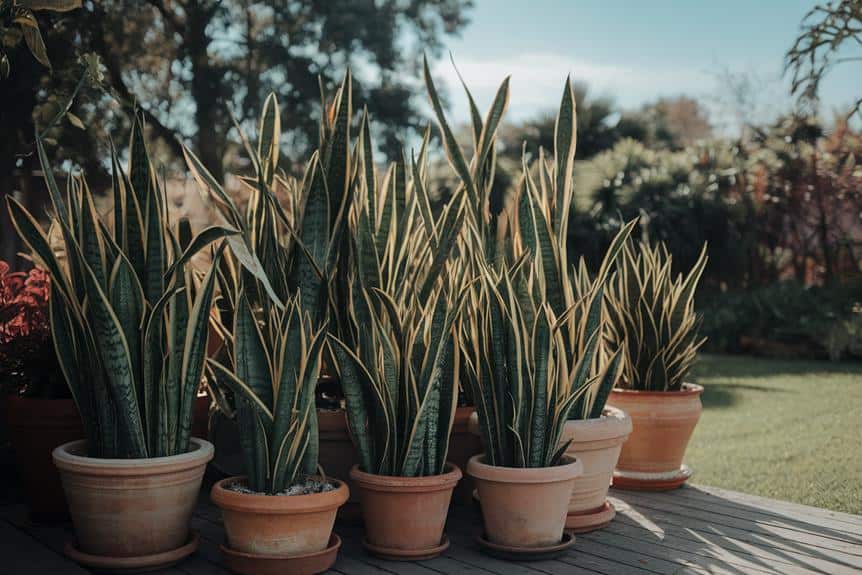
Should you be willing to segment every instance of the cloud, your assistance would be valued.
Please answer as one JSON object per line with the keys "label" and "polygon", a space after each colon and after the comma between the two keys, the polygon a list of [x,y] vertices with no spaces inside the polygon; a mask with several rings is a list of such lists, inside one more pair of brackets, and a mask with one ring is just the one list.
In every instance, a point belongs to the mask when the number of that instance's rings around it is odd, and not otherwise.
{"label": "cloud", "polygon": [[[483,112],[492,100],[498,86],[506,75],[511,75],[509,120],[518,120],[535,115],[539,111],[555,109],[558,105],[565,77],[570,74],[574,82],[586,82],[592,94],[610,95],[620,106],[631,108],[664,95],[690,94],[697,97],[715,84],[715,77],[705,71],[676,67],[660,68],[656,67],[642,68],[596,63],[551,52],[534,52],[496,58],[456,58],[456,64]],[[438,62],[434,69],[435,77],[443,79],[448,86],[453,108],[453,118],[466,120],[468,111],[467,104],[456,73],[450,62],[446,59]]]}

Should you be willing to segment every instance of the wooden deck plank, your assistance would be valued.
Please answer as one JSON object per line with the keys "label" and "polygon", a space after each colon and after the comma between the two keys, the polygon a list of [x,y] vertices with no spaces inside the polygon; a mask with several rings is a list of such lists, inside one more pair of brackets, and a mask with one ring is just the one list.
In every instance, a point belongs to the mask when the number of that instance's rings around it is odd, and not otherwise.
{"label": "wooden deck plank", "polygon": [[719,548],[726,552],[736,555],[758,557],[767,564],[784,563],[795,564],[820,573],[846,572],[857,573],[859,569],[852,560],[848,562],[845,555],[814,548],[807,548],[786,544],[778,539],[765,539],[747,536],[746,532],[731,534],[726,530],[709,528],[705,529],[690,525],[678,525],[662,521],[659,517],[648,518],[633,507],[628,507],[620,499],[614,499],[615,504],[621,512],[609,528],[613,533],[622,525],[629,525],[645,534],[650,532],[664,541],[678,541],[692,542],[708,550]]}
{"label": "wooden deck plank", "polygon": [[[690,498],[702,500],[709,500],[716,499],[729,506],[737,505],[749,508],[755,508],[764,512],[789,517],[830,521],[862,527],[862,515],[856,515],[792,502],[773,499],[761,496],[738,492],[716,487],[697,484],[685,486],[674,493],[684,498]],[[823,524],[829,526],[829,522]]]}
{"label": "wooden deck plank", "polygon": [[[779,573],[783,575],[799,575],[810,572],[814,568],[821,569],[826,568],[839,573],[842,568],[833,562],[818,564],[817,560],[797,553],[789,557],[756,548],[752,550],[727,549],[734,545],[734,541],[721,538],[708,539],[695,537],[688,539],[669,531],[651,531],[629,523],[624,515],[619,515],[616,521],[597,534],[588,534],[583,537],[596,538],[609,545],[617,545],[635,548],[647,547],[646,553],[661,553],[670,556],[699,556],[704,558],[708,565],[716,564],[725,565],[746,573]],[[846,567],[846,572],[853,572],[854,568]]]}
{"label": "wooden deck plank", "polygon": [[[858,544],[862,541],[862,526],[811,513],[804,513],[796,511],[779,512],[774,508],[765,508],[760,504],[748,504],[713,495],[704,494],[692,497],[691,492],[697,492],[697,488],[679,489],[672,503],[677,506],[715,513],[748,521],[803,531]],[[628,499],[664,500],[667,495],[659,493],[631,493]],[[621,493],[614,490],[612,494]]]}
{"label": "wooden deck plank", "polygon": [[[652,574],[791,575],[821,574],[840,575],[862,572],[862,518],[743,494],[696,486],[669,493],[643,493],[612,491],[613,501],[618,510],[617,519],[604,530],[577,536],[576,543],[567,554],[555,560],[524,563],[507,562],[483,555],[473,537],[481,530],[481,515],[473,508],[454,508],[446,528],[453,545],[439,558],[419,563],[392,562],[369,556],[361,546],[361,527],[337,523],[336,530],[343,538],[342,552],[330,573],[336,575],[584,575]],[[48,527],[31,524],[23,505],[8,497],[0,503],[0,573],[12,575],[38,573],[57,575],[85,575],[90,572],[67,560],[62,554],[63,543],[73,536],[70,526]],[[196,555],[157,575],[227,575],[218,547],[225,537],[219,510],[209,501],[207,488],[203,489],[191,526],[201,534],[201,545]]]}
{"label": "wooden deck plank", "polygon": [[[697,530],[712,532],[718,531],[755,543],[759,541],[766,544],[771,541],[779,542],[780,546],[800,547],[826,550],[856,557],[860,568],[862,568],[862,539],[858,542],[836,539],[826,535],[801,532],[793,529],[749,521],[733,517],[678,505],[670,498],[649,498],[635,493],[626,495],[626,503],[652,519]],[[620,493],[613,493],[618,497]]]}
{"label": "wooden deck plank", "polygon": [[55,552],[26,533],[19,530],[9,523],[4,521],[0,521],[0,572],[12,575],[35,573],[71,575],[87,575],[89,572],[68,561],[65,557]]}

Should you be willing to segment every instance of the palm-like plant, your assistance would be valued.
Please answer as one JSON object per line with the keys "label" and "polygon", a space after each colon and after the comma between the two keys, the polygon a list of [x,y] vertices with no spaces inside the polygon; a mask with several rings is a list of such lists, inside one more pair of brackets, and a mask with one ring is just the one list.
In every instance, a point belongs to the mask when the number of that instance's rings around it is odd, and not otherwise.
{"label": "palm-like plant", "polygon": [[608,309],[610,321],[610,341],[622,350],[622,374],[620,386],[627,389],[651,391],[680,391],[695,360],[697,351],[706,339],[697,336],[701,319],[694,311],[694,291],[707,263],[706,245],[689,273],[672,276],[672,258],[663,244],[652,246],[644,242],[637,245],[629,241],[624,248],[618,272],[608,291]]}
{"label": "palm-like plant", "polygon": [[216,375],[215,380],[231,389],[236,397],[242,447],[245,456],[248,488],[256,492],[275,494],[280,493],[310,471],[307,466],[307,454],[314,435],[311,428],[315,424],[314,390],[318,379],[325,326],[315,331],[309,317],[301,308],[299,297],[290,298],[284,307],[267,306],[266,314],[258,319],[245,293],[241,292],[236,297],[237,304],[231,336],[225,342],[233,370],[210,358],[208,363]]}
{"label": "palm-like plant", "polygon": [[[201,381],[215,281],[215,265],[200,283],[188,263],[192,256],[215,240],[236,234],[232,228],[217,225],[206,229],[193,238],[189,222],[181,219],[176,232],[169,226],[164,195],[147,154],[141,118],[135,117],[132,129],[128,171],[122,169],[116,152],[112,152],[114,210],[112,229],[99,219],[90,190],[82,176],[69,176],[64,194],[57,185],[40,139],[37,148],[54,210],[51,227],[60,239],[61,254],[52,249],[48,235],[16,199],[7,199],[12,221],[36,261],[52,275],[50,306],[52,335],[59,364],[83,419],[89,456],[113,458],[149,458],[184,453],[188,450],[194,401]],[[214,257],[217,265],[221,248]]]}

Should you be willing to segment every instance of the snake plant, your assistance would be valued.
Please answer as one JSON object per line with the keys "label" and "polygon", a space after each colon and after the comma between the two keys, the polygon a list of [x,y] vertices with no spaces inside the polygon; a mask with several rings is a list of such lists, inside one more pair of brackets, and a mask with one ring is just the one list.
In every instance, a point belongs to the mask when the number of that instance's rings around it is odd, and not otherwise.
{"label": "snake plant", "polygon": [[[37,149],[54,210],[49,234],[11,195],[7,200],[12,222],[37,263],[52,275],[50,305],[52,334],[58,361],[83,419],[89,456],[108,458],[148,458],[184,453],[188,450],[194,403],[202,377],[217,267],[222,248],[215,253],[215,265],[200,282],[188,263],[192,255],[219,239],[233,236],[237,231],[224,225],[206,228],[193,238],[188,220],[180,220],[176,230],[169,226],[164,190],[157,179],[144,142],[142,120],[136,115],[132,127],[128,170],[122,169],[116,152],[112,149],[112,190],[114,205],[111,226],[99,219],[91,192],[83,176],[69,176],[64,193],[57,185],[41,140],[37,137]],[[60,248],[56,252],[48,237],[56,237]]]}
{"label": "snake plant", "polygon": [[[238,124],[237,130],[254,171],[252,176],[238,179],[250,196],[243,212],[234,200],[211,175],[191,151],[185,150],[187,163],[193,175],[223,222],[239,230],[241,235],[228,238],[231,247],[218,271],[222,297],[219,306],[222,326],[234,326],[238,303],[237,296],[242,292],[253,308],[269,318],[271,306],[278,308],[296,297],[303,315],[316,331],[323,324],[334,330],[342,321],[349,283],[346,276],[351,255],[351,244],[348,235],[348,213],[356,186],[355,155],[350,139],[350,121],[353,117],[351,77],[349,71],[330,103],[322,93],[322,109],[327,110],[321,121],[321,143],[308,162],[302,179],[298,180],[279,172],[281,118],[277,98],[273,93],[266,99],[258,125],[256,146],[252,144]],[[224,413],[237,416],[243,443],[262,440],[249,420],[256,416],[250,410],[234,404],[231,394],[220,393],[226,386],[217,386],[216,401]],[[317,469],[318,439],[316,410],[312,409],[308,426],[310,437],[302,470],[309,475]],[[227,365],[230,371],[238,373],[239,365]],[[224,373],[210,372],[217,382]],[[228,355],[229,362],[237,357]]]}
{"label": "snake plant", "polygon": [[237,418],[244,455],[248,487],[255,492],[274,494],[280,493],[316,468],[316,456],[313,468],[307,469],[307,454],[314,436],[315,417],[314,391],[319,375],[321,351],[325,339],[324,328],[314,329],[309,316],[301,308],[299,296],[290,298],[283,307],[269,306],[265,313],[253,309],[245,293],[241,291],[236,297],[237,304],[231,335],[226,341],[232,370],[214,359],[206,360],[216,376],[213,380],[230,388],[236,396]]}
{"label": "snake plant", "polygon": [[672,259],[663,243],[653,246],[642,241],[638,246],[629,241],[624,248],[618,273],[608,291],[611,342],[622,347],[623,367],[620,388],[649,391],[680,391],[695,360],[697,351],[706,339],[698,336],[700,320],[694,309],[694,291],[707,263],[707,253],[705,245],[696,262],[686,275],[680,274],[675,277],[672,272]]}
{"label": "snake plant", "polygon": [[417,476],[443,474],[459,388],[454,324],[463,298],[461,276],[449,259],[463,228],[466,210],[464,189],[457,191],[437,216],[431,211],[426,173],[427,149],[430,133],[426,131],[418,156],[393,162],[379,179],[371,155],[369,119],[366,113],[362,117],[356,197],[350,219],[354,257],[349,276],[348,311],[331,340],[339,370],[351,429],[358,450],[363,471],[385,475]]}

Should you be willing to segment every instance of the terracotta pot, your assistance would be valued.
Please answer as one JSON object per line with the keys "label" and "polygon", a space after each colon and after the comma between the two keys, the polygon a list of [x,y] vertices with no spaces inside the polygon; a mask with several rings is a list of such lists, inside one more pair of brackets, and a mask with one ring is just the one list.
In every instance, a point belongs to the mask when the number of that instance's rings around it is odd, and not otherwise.
{"label": "terracotta pot", "polygon": [[641,391],[614,389],[611,393],[608,403],[626,412],[631,417],[633,430],[623,447],[617,465],[617,470],[624,473],[649,474],[659,477],[665,474],[678,474],[682,466],[685,450],[702,411],[700,396],[703,391],[702,386],[686,383],[681,391]]}
{"label": "terracotta pot", "polygon": [[[481,439],[470,430],[470,420],[475,412],[475,407],[457,407],[450,440],[447,459],[460,469],[465,469],[470,458],[483,451]],[[472,502],[472,494],[474,487],[472,480],[468,477],[463,477],[456,487],[453,496],[453,503],[468,505]]]}
{"label": "terracotta pot", "polygon": [[76,405],[72,399],[45,399],[11,395],[7,399],[7,423],[19,478],[25,494],[31,517],[37,521],[52,521],[68,519],[68,510],[58,472],[53,463],[51,453],[58,446],[84,437],[84,431]]}
{"label": "terracotta pot", "polygon": [[[348,427],[346,411],[342,409],[337,410],[317,409],[319,440],[319,463],[328,477],[333,477],[349,484],[351,468],[358,463],[358,455],[351,438]],[[356,500],[356,494],[351,492],[351,500]]]}
{"label": "terracotta pot", "polygon": [[359,494],[365,527],[366,547],[374,553],[390,558],[430,558],[445,549],[444,528],[453,491],[462,474],[459,468],[448,462],[445,474],[423,477],[407,477],[385,476],[366,473],[354,466],[350,473],[353,483]]}
{"label": "terracotta pot", "polygon": [[568,509],[567,528],[585,532],[602,526],[613,518],[613,508],[607,503],[606,498],[615,467],[622,447],[632,430],[631,418],[621,410],[613,407],[607,407],[601,417],[587,420],[567,421],[561,438],[563,442],[572,440],[565,454],[579,459],[583,466],[583,473],[575,479]]}
{"label": "terracotta pot", "polygon": [[337,486],[336,490],[314,494],[286,496],[240,493],[227,488],[232,485],[245,482],[245,477],[231,477],[217,482],[212,488],[211,499],[222,511],[228,547],[232,550],[248,554],[287,557],[319,552],[327,548],[338,508],[348,500],[349,488],[342,481],[331,479]]}
{"label": "terracotta pot", "polygon": [[173,456],[143,459],[104,459],[85,457],[85,441],[74,441],[57,447],[53,452],[54,463],[59,470],[74,526],[78,549],[87,555],[121,558],[150,556],[174,550],[188,543],[190,518],[197,499],[206,465],[213,457],[213,446],[206,441],[192,437],[189,452]]}
{"label": "terracotta pot", "polygon": [[495,544],[521,548],[543,548],[557,545],[561,543],[574,481],[583,471],[582,463],[576,459],[564,455],[560,465],[543,468],[517,468],[492,466],[484,463],[484,454],[470,458],[467,471],[475,480],[481,505],[486,539]]}

